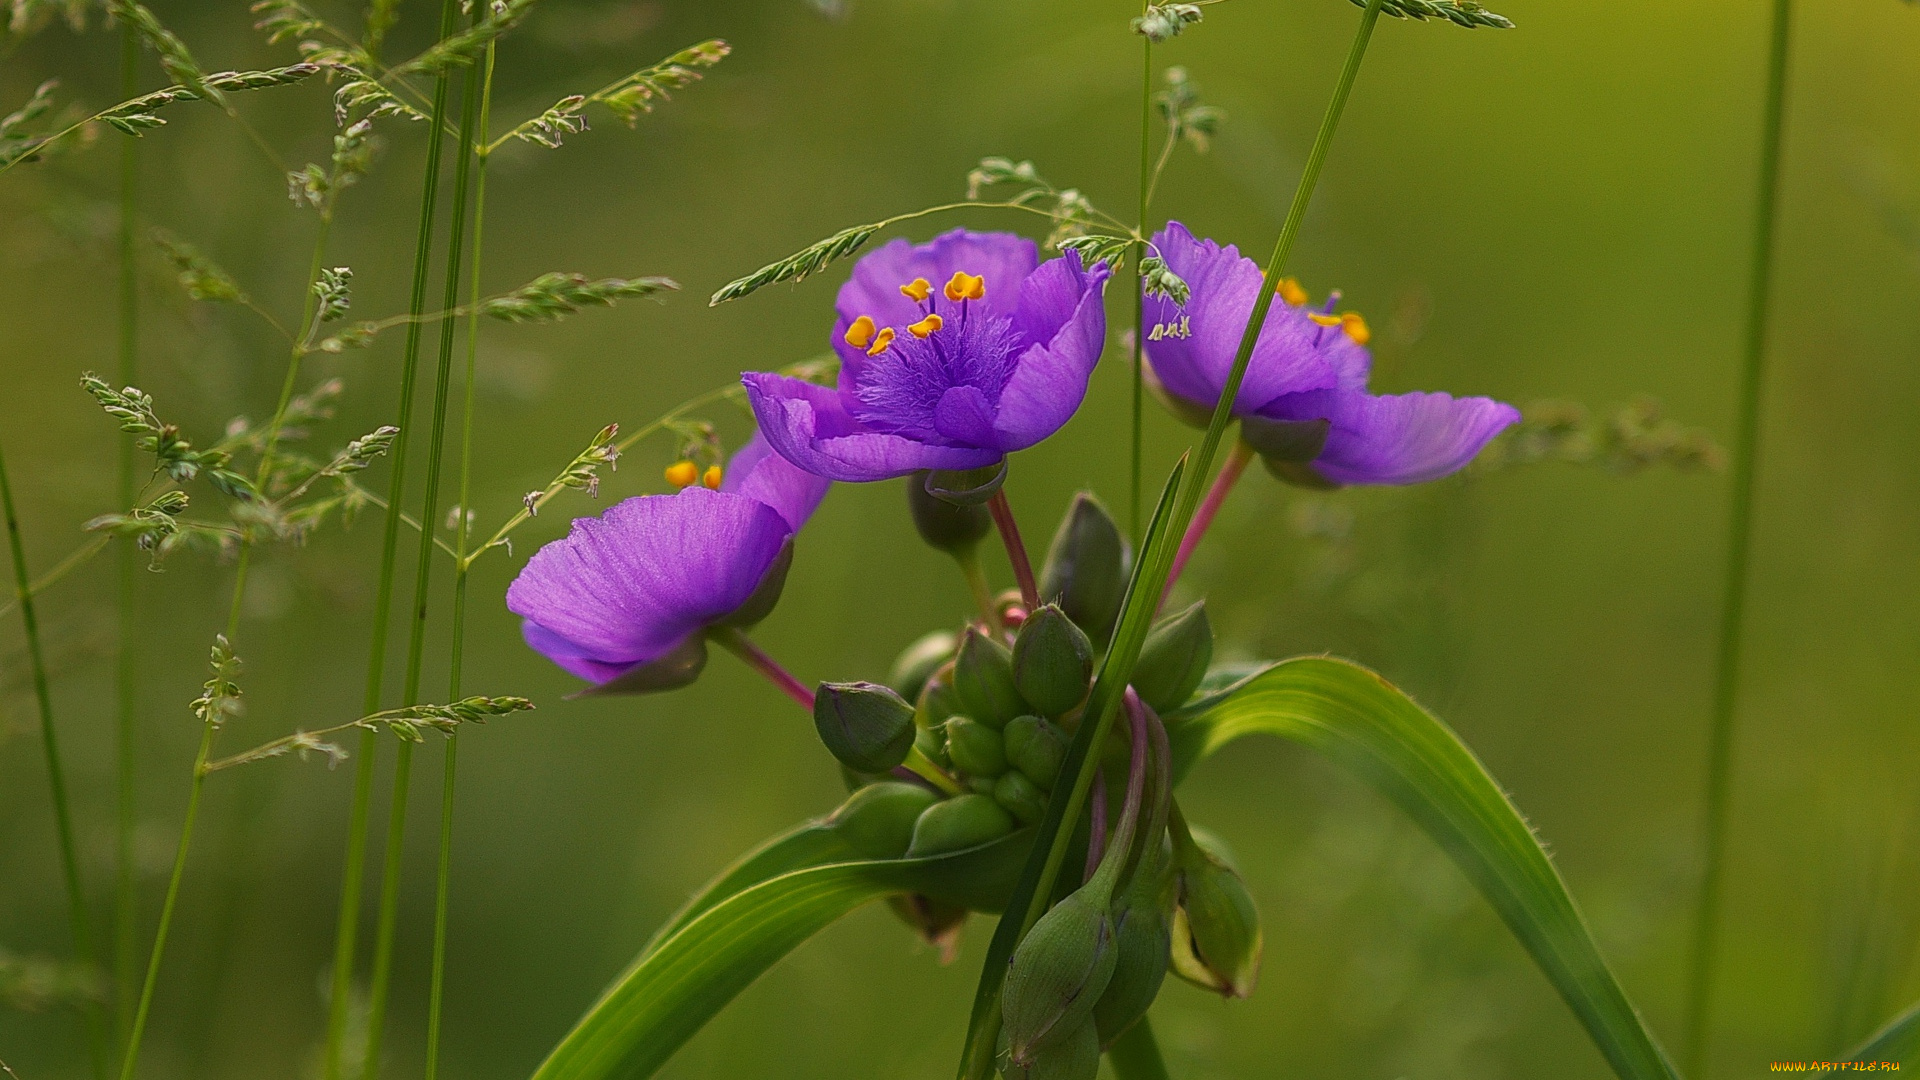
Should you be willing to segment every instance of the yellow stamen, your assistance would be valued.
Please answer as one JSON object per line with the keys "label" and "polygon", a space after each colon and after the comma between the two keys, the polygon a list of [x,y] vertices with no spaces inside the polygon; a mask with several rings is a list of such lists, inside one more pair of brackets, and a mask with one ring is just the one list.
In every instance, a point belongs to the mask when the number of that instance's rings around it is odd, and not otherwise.
{"label": "yellow stamen", "polygon": [[1349,311],[1341,314],[1341,324],[1347,336],[1357,344],[1363,346],[1368,344],[1371,335],[1370,330],[1365,320],[1359,313]]}
{"label": "yellow stamen", "polygon": [[886,327],[879,330],[871,346],[867,350],[868,356],[876,356],[885,351],[896,337],[896,333],[892,327]]}
{"label": "yellow stamen", "polygon": [[874,338],[877,326],[871,317],[863,315],[853,321],[845,333],[844,340],[851,346],[858,349],[866,349]]}
{"label": "yellow stamen", "polygon": [[1294,277],[1287,277],[1280,280],[1276,286],[1276,291],[1282,300],[1292,306],[1300,306],[1308,302],[1310,296]]}
{"label": "yellow stamen", "polygon": [[983,299],[985,292],[984,276],[966,274],[963,270],[955,273],[944,288],[944,295],[952,302]]}
{"label": "yellow stamen", "polygon": [[673,463],[664,470],[664,475],[667,482],[675,488],[685,488],[694,484],[697,480],[699,475],[697,467],[692,461],[683,460]]}
{"label": "yellow stamen", "polygon": [[712,490],[718,490],[722,483],[724,474],[720,465],[710,465],[701,476],[701,484],[706,488]]}
{"label": "yellow stamen", "polygon": [[1324,314],[1317,312],[1308,312],[1308,318],[1318,325],[1327,327],[1342,326],[1344,321],[1341,316]]}
{"label": "yellow stamen", "polygon": [[907,329],[917,338],[924,339],[943,327],[944,321],[939,314],[929,314],[922,321],[909,325]]}
{"label": "yellow stamen", "polygon": [[900,286],[901,293],[917,303],[924,303],[932,293],[932,287],[930,282],[923,278],[916,278],[910,283]]}

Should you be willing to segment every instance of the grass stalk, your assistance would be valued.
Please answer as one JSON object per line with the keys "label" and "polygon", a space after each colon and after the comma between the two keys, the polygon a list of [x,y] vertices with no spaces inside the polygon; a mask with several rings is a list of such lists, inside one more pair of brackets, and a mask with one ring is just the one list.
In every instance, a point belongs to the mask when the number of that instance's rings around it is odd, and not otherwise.
{"label": "grass stalk", "polygon": [[[1088,747],[1072,784],[1057,784],[1029,866],[1015,892],[1015,903],[1026,902],[1016,921],[1010,907],[991,945],[959,1071],[960,1080],[982,1080],[991,1070],[1000,1027],[997,984],[1014,949],[1046,910],[1071,841],[1072,825],[1084,811],[1101,755],[1144,636],[1142,627],[1156,605],[1171,569],[1173,551],[1194,516],[1220,444],[1232,418],[1230,413],[1275,294],[1265,287],[1259,293],[1196,460],[1179,472],[1179,486],[1171,513],[1150,526],[1121,622],[1121,631],[1138,631],[1123,646],[1120,631],[1095,683],[1085,715],[1092,719]],[[1382,9],[1382,0],[1368,0],[1266,269],[1267,280],[1276,280],[1291,252]]]}
{"label": "grass stalk", "polygon": [[[4,509],[16,593],[21,614],[37,708],[54,814],[63,881],[68,897],[70,928],[77,962],[90,969],[96,960],[80,879],[71,810],[55,726],[43,646],[30,589],[30,581],[17,513],[3,454],[0,454],[0,508]],[[98,1008],[90,1004],[82,1007],[96,1076],[105,1074],[107,1033]]]}
{"label": "grass stalk", "polygon": [[[467,591],[470,568],[467,558],[470,525],[473,437],[475,422],[475,388],[486,195],[486,166],[490,150],[475,151],[473,233],[463,390],[458,500],[456,505],[455,570],[449,675],[449,701],[461,695]],[[459,739],[458,730],[449,735],[444,757],[424,1080],[437,1080],[441,1045],[449,911],[451,860]],[[496,46],[490,43],[486,48],[475,146],[488,147]]]}
{"label": "grass stalk", "polygon": [[[133,836],[137,823],[137,656],[135,645],[139,629],[137,605],[140,554],[134,545],[122,543],[117,553],[118,633],[115,680],[117,732],[117,808],[115,846],[114,937],[114,989],[117,1041],[123,1045],[130,1034],[136,1001],[138,972],[137,889]],[[118,371],[121,386],[135,385],[138,380],[138,284],[136,239],[138,139],[123,139],[120,153]],[[137,96],[140,38],[132,26],[121,27],[122,99]],[[119,448],[116,508],[132,507],[137,485],[133,442],[122,438]]]}
{"label": "grass stalk", "polygon": [[[390,452],[391,468],[362,714],[378,712],[382,700],[386,655],[419,354],[423,325],[417,317],[425,313],[450,75],[444,68],[436,76],[429,129],[433,134],[427,148],[409,310],[397,415],[400,431]],[[367,730],[359,741],[336,929],[323,1074],[324,1080],[341,1080],[357,944],[375,764],[379,743],[376,733]],[[454,32],[459,0],[442,0],[438,38],[443,41]],[[422,520],[422,533],[432,536],[431,522]]]}
{"label": "grass stalk", "polygon": [[[418,548],[402,704],[419,704],[430,596],[431,574],[442,471],[453,355],[457,323],[449,318],[441,326],[421,517],[424,526]],[[392,793],[369,998],[367,1055],[362,1080],[374,1080],[378,1075],[390,989],[404,858],[404,836],[414,743],[402,742],[397,752]],[[463,90],[451,218],[445,263],[445,308],[452,309],[459,302],[468,199],[472,180],[473,140],[480,87],[480,67],[469,65]]]}
{"label": "grass stalk", "polygon": [[[1143,360],[1144,308],[1143,276],[1140,267],[1145,251],[1144,247],[1134,252],[1134,274],[1133,289],[1134,311],[1132,340],[1131,449],[1129,535],[1137,550],[1141,538],[1141,507],[1143,476],[1144,388]],[[1147,223],[1153,178],[1152,149],[1153,75],[1152,40],[1143,34],[1143,67],[1142,72],[1139,194],[1136,233],[1143,238],[1147,235]]]}
{"label": "grass stalk", "polygon": [[1704,1077],[1709,1063],[1711,1002],[1718,957],[1716,934],[1722,900],[1735,721],[1738,706],[1743,630],[1749,589],[1753,499],[1760,442],[1768,323],[1791,38],[1792,0],[1773,0],[1747,309],[1743,333],[1742,364],[1736,407],[1736,429],[1725,570],[1706,775],[1703,844],[1704,870],[1692,937],[1692,958],[1686,997],[1686,1073]]}

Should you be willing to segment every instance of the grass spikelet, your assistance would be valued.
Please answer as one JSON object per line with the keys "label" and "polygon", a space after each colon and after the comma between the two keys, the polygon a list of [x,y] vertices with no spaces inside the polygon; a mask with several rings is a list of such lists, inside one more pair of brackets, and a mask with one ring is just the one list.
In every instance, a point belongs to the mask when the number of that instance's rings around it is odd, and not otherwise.
{"label": "grass spikelet", "polygon": [[[1468,29],[1479,28],[1512,29],[1514,25],[1512,21],[1470,0],[1383,0],[1380,13],[1397,18],[1424,21],[1430,19],[1440,19]],[[1365,0],[1350,0],[1357,6],[1365,8]]]}
{"label": "grass spikelet", "polygon": [[880,229],[879,224],[868,224],[845,229],[794,254],[766,266],[721,288],[710,298],[710,306],[716,306],[748,295],[768,285],[786,281],[798,281],[860,251]]}

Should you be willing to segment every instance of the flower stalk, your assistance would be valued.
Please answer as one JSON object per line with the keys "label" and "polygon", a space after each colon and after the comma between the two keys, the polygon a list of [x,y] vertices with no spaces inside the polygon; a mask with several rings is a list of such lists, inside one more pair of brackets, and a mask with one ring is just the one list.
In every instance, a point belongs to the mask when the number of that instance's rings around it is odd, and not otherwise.
{"label": "flower stalk", "polygon": [[[117,756],[117,803],[115,849],[114,938],[114,983],[117,1038],[123,1043],[130,1033],[138,990],[138,916],[134,834],[137,823],[137,668],[139,553],[134,544],[123,544],[117,554],[117,604],[119,621],[115,676]],[[138,141],[125,139],[120,153],[118,365],[121,386],[135,385],[138,380],[138,273],[135,228],[137,215]],[[133,26],[121,27],[122,97],[136,96],[141,42]],[[118,507],[132,507],[137,486],[133,442],[120,440],[117,483]]]}
{"label": "flower stalk", "polygon": [[737,627],[715,626],[707,631],[708,638],[735,655],[810,713],[814,706],[815,693],[753,641],[745,632]]}
{"label": "flower stalk", "polygon": [[1005,546],[1025,606],[1031,611],[1039,605],[1037,580],[1015,517],[1003,489],[995,491],[987,504]]}
{"label": "flower stalk", "polygon": [[1161,605],[1165,604],[1192,555],[1208,531],[1214,519],[1255,455],[1254,449],[1244,441],[1237,441],[1184,534],[1161,596]]}

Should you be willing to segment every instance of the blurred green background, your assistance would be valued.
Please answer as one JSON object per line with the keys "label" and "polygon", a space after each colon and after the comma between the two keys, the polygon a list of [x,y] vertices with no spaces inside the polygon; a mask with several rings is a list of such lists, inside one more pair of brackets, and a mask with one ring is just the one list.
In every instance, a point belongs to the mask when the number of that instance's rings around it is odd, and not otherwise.
{"label": "blurred green background", "polygon": [[[554,152],[516,144],[494,159],[484,267],[491,292],[551,270],[674,276],[685,292],[540,328],[486,326],[480,361],[476,507],[487,532],[610,420],[632,429],[689,395],[822,350],[841,269],[716,310],[702,301],[720,283],[847,225],[957,197],[981,155],[1022,157],[1125,217],[1134,197],[1139,58],[1127,4],[1072,0],[855,0],[838,21],[797,0],[549,0],[500,51],[498,127],[709,36],[731,41],[735,56],[630,132],[607,117]],[[1920,740],[1911,695],[1920,660],[1920,304],[1920,9],[1891,0],[1805,0],[1797,15],[1751,616],[1738,738],[1715,1077],[1755,1076],[1773,1059],[1831,1057],[1920,994]],[[1317,293],[1335,285],[1379,327],[1377,386],[1616,405],[1641,392],[1728,439],[1750,228],[1766,4],[1506,0],[1509,33],[1382,21],[1291,268]],[[1420,489],[1304,494],[1251,474],[1189,573],[1235,658],[1331,651],[1377,666],[1461,731],[1540,829],[1626,987],[1670,1044],[1678,1040],[1726,505],[1726,476],[1537,466],[1489,471]],[[752,843],[836,802],[840,784],[803,714],[724,655],[695,688],[657,698],[567,702],[577,684],[523,647],[500,594],[533,547],[614,499],[658,489],[671,444],[638,447],[592,501],[568,494],[475,572],[467,691],[531,695],[541,706],[463,739],[444,1069],[449,1077],[522,1078],[688,892]],[[1290,745],[1240,744],[1188,783],[1189,811],[1236,846],[1267,921],[1265,978],[1252,1001],[1228,1003],[1170,984],[1153,1014],[1177,1076],[1603,1077],[1604,1062],[1487,906],[1426,838],[1355,781]],[[212,777],[153,1019],[145,1077],[310,1076],[320,1040],[351,770],[284,759]],[[114,368],[114,174],[119,134],[84,153],[0,177],[0,416],[36,573],[81,543],[80,523],[112,508],[115,432],[76,381]],[[835,927],[773,970],[665,1067],[664,1078],[948,1076],[990,925],[977,919],[950,968],[876,906]],[[1267,251],[1358,13],[1340,0],[1231,0],[1157,56],[1183,66],[1230,119],[1209,156],[1176,153],[1157,208],[1208,235]],[[958,575],[913,537],[897,484],[837,488],[805,536],[785,600],[758,637],[805,679],[880,677],[898,647],[967,611]],[[220,736],[227,749],[358,715],[379,530],[373,517],[258,559],[239,640],[248,710]],[[140,144],[143,218],[198,243],[284,319],[297,312],[313,220],[287,203],[281,172],[214,109],[184,104]],[[182,810],[197,731],[190,714],[233,571],[184,554],[140,582],[142,929],[151,931]],[[145,244],[141,385],[203,445],[233,416],[270,411],[285,348],[246,311],[189,304]],[[109,555],[42,597],[88,889],[104,940],[111,877],[113,577]],[[17,958],[67,956],[66,911],[17,619],[0,634],[0,947]],[[346,196],[328,262],[354,268],[356,317],[404,309],[424,139],[389,121],[378,171]],[[1076,421],[1016,462],[1009,492],[1036,546],[1080,486],[1125,504],[1127,378],[1112,351]],[[418,759],[387,1077],[421,1067],[440,744]],[[0,112],[51,76],[93,109],[117,99],[118,37],[52,28],[0,60]],[[392,418],[400,340],[370,350],[311,361],[305,382],[340,374],[349,389],[323,450]],[[252,31],[244,3],[154,3],[211,70],[291,62]],[[314,83],[235,98],[239,111],[289,163],[325,158],[329,90]],[[0,1009],[0,1054],[27,1080],[85,1076],[77,1020]],[[1166,468],[1192,433],[1150,414],[1149,470]],[[389,55],[423,45],[432,5],[413,0]],[[436,599],[427,694],[444,691],[445,604]],[[1030,224],[977,211],[911,231]],[[315,6],[354,26],[358,2]],[[745,419],[714,411],[734,442]]]}

